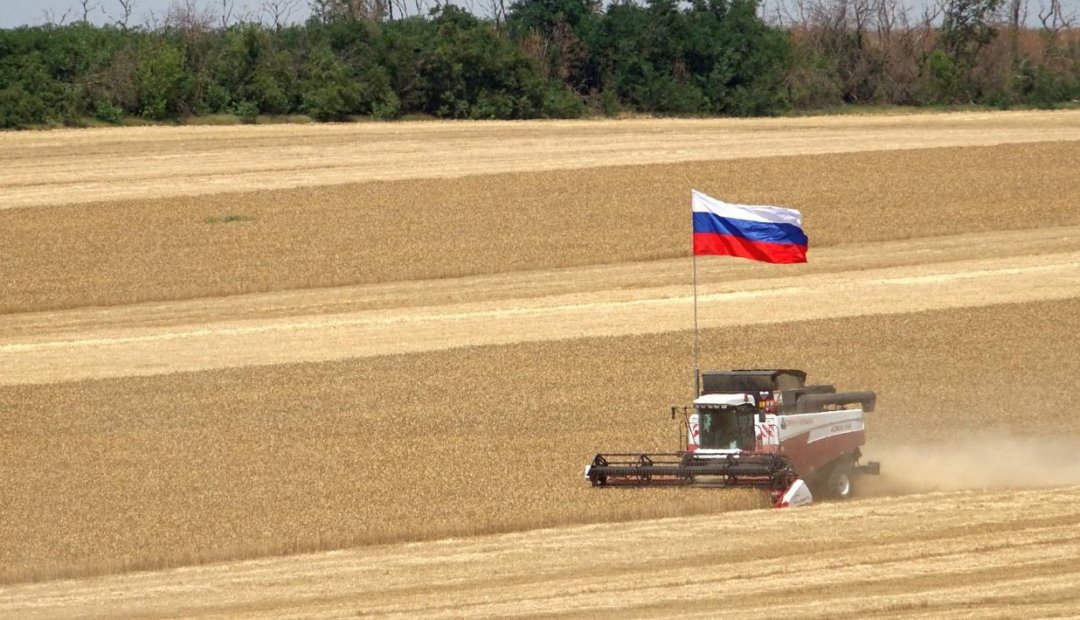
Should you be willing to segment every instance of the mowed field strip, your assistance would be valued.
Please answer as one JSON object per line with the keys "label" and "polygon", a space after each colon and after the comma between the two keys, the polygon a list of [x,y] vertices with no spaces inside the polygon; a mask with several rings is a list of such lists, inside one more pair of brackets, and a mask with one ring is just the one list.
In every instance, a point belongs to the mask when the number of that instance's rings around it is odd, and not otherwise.
{"label": "mowed field strip", "polygon": [[515,122],[511,123],[444,122],[382,123],[329,126],[202,127],[76,130],[0,134],[0,209],[121,199],[140,199],[352,183],[365,181],[449,177],[516,171],[535,171],[798,155],[1032,142],[1080,140],[1080,111],[1056,112],[1010,112],[826,117],[752,120],[640,120]]}
{"label": "mowed field strip", "polygon": [[[244,366],[318,361],[428,351],[455,347],[677,331],[685,329],[692,315],[692,296],[686,283],[689,259],[637,264],[630,271],[637,282],[651,282],[650,286],[627,287],[626,264],[434,282],[414,282],[409,285],[354,287],[133,306],[118,310],[88,309],[0,316],[0,385],[148,375]],[[978,234],[829,248],[813,253],[814,269],[788,268],[800,275],[718,281],[704,259],[698,301],[702,328],[921,311],[1080,297],[1080,227]],[[409,303],[342,313],[342,307],[359,306],[396,295]],[[438,303],[446,290],[468,291],[472,302]],[[986,248],[993,258],[971,258],[973,248]]]}
{"label": "mowed field strip", "polygon": [[399,618],[611,617],[702,618],[737,615],[795,615],[802,618],[897,616],[925,618],[1071,616],[1079,609],[1080,487],[1032,491],[940,493],[822,505],[795,511],[757,512],[572,527],[432,542],[380,546],[344,551],[101,578],[87,582],[65,581],[0,589],[0,610],[22,618],[67,617],[145,617],[178,616],[204,618],[368,617]]}

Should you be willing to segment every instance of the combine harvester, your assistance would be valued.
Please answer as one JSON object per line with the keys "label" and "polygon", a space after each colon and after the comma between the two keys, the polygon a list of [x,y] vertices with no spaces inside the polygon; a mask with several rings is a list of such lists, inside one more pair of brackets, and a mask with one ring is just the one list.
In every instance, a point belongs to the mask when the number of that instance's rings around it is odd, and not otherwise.
{"label": "combine harvester", "polygon": [[878,462],[860,465],[861,447],[865,442],[864,413],[873,411],[877,395],[869,391],[837,393],[833,385],[806,385],[806,373],[796,369],[702,372],[700,393],[691,406],[671,407],[672,420],[681,412],[684,424],[682,450],[669,454],[619,453],[597,454],[585,470],[585,478],[596,487],[611,486],[685,485],[755,488],[767,492],[775,508],[812,504],[811,486],[817,493],[844,500],[853,493],[853,478],[859,474],[879,474]]}

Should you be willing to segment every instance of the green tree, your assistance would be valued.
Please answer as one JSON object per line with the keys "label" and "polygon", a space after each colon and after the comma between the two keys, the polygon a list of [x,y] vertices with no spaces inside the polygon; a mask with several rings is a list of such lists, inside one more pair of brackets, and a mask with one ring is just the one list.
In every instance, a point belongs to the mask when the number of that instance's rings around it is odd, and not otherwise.
{"label": "green tree", "polygon": [[723,15],[718,27],[716,45],[721,51],[714,63],[709,76],[715,75],[707,91],[710,95],[713,112],[742,116],[774,114],[787,108],[789,104],[786,95],[785,78],[793,63],[792,50],[789,40],[784,34],[765,25],[757,15],[757,0],[709,0],[710,11]]}
{"label": "green tree", "polygon": [[940,37],[939,54],[932,53],[927,58],[927,70],[934,89],[940,97],[939,102],[946,103],[979,101],[981,94],[978,90],[972,74],[978,60],[978,53],[998,35],[991,21],[1003,0],[948,0],[945,5]]}
{"label": "green tree", "polygon": [[646,9],[632,4],[615,4],[608,9],[604,25],[605,88],[614,89],[621,101],[634,109],[652,112],[684,114],[705,112],[735,115],[769,114],[786,107],[785,75],[791,64],[790,46],[784,34],[769,28],[757,17],[755,0],[697,0],[686,9],[671,0],[652,0]]}
{"label": "green tree", "polygon": [[420,17],[411,17],[406,19],[393,21],[382,24],[380,41],[379,62],[386,70],[389,89],[398,100],[399,111],[404,113],[425,111],[428,93],[425,73],[425,61],[432,54],[436,35],[436,26],[431,20]]}
{"label": "green tree", "polygon": [[355,113],[373,115],[382,118],[392,118],[400,112],[400,100],[391,87],[390,75],[384,59],[381,55],[380,41],[384,27],[374,22],[352,18],[338,20],[313,28],[313,35],[318,41],[328,43],[334,53],[346,66],[349,78],[356,88]]}
{"label": "green tree", "polygon": [[601,85],[601,58],[596,54],[602,31],[601,3],[597,0],[519,0],[512,4],[507,19],[509,35],[542,65],[545,78],[560,80],[580,95],[588,95],[599,90]]}
{"label": "green tree", "polygon": [[333,52],[328,46],[324,45],[313,49],[305,64],[305,75],[301,83],[302,101],[302,109],[313,118],[323,121],[340,121],[357,112],[359,100],[358,86],[350,79],[348,68]]}
{"label": "green tree", "polygon": [[162,120],[178,114],[181,94],[184,88],[185,70],[183,51],[174,43],[162,37],[155,40],[145,41],[140,53],[134,80],[137,100],[138,112],[141,116],[155,120]]}
{"label": "green tree", "polygon": [[255,24],[244,24],[228,31],[223,35],[222,48],[214,71],[217,86],[225,92],[226,96],[217,96],[211,106],[217,111],[251,105],[258,113],[283,114],[292,110],[294,105],[290,95],[295,89],[296,77],[292,70],[290,55],[281,49],[273,33]]}
{"label": "green tree", "polygon": [[945,3],[940,36],[941,47],[959,66],[970,67],[974,65],[978,51],[992,40],[998,34],[991,21],[1003,0],[949,0]]}
{"label": "green tree", "polygon": [[4,127],[59,123],[77,124],[101,104],[108,101],[111,85],[103,76],[116,50],[123,45],[122,33],[112,28],[98,28],[82,22],[64,27],[28,28],[0,31],[0,91],[7,91],[3,98],[6,112],[0,122]]}
{"label": "green tree", "polygon": [[424,111],[439,117],[511,119],[537,117],[559,106],[544,107],[549,103],[566,103],[558,96],[561,85],[552,85],[544,80],[535,61],[527,57],[520,49],[498,34],[491,25],[452,5],[446,5],[434,17],[436,30],[434,43],[422,61],[426,93]]}

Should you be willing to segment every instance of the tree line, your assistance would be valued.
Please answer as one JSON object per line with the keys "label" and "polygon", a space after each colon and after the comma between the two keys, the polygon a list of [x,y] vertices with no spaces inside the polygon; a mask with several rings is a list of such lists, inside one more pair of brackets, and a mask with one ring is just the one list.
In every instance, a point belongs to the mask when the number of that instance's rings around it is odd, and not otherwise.
{"label": "tree line", "polygon": [[86,123],[91,118],[112,124],[134,116],[157,121],[224,113],[253,122],[258,116],[303,114],[324,122],[364,116],[387,119],[410,115],[479,119],[562,118],[628,112],[667,115],[770,115],[792,110],[817,110],[847,104],[892,105],[1034,105],[1048,107],[1080,99],[1080,35],[1057,0],[1038,10],[1039,28],[1023,25],[1019,0],[941,0],[914,20],[897,0],[797,0],[763,16],[757,0],[621,1],[606,6],[595,0],[517,0],[507,6],[497,0],[483,17],[451,4],[438,5],[426,15],[393,16],[392,5],[370,0],[312,0],[310,17],[304,24],[231,22],[208,11],[177,12],[153,27],[129,27],[130,0],[122,22],[99,27],[83,21],[0,30],[0,128]]}

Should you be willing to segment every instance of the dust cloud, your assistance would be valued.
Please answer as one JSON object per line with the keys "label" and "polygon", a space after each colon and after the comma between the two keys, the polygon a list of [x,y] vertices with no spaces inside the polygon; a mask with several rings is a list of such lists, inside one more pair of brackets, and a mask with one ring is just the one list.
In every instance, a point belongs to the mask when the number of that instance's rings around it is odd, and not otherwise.
{"label": "dust cloud", "polygon": [[899,445],[868,445],[864,450],[865,460],[881,461],[881,475],[867,477],[860,481],[861,490],[868,495],[886,495],[940,491],[1027,488],[1080,485],[1080,437],[1037,437],[1002,434],[984,434],[954,441]]}

